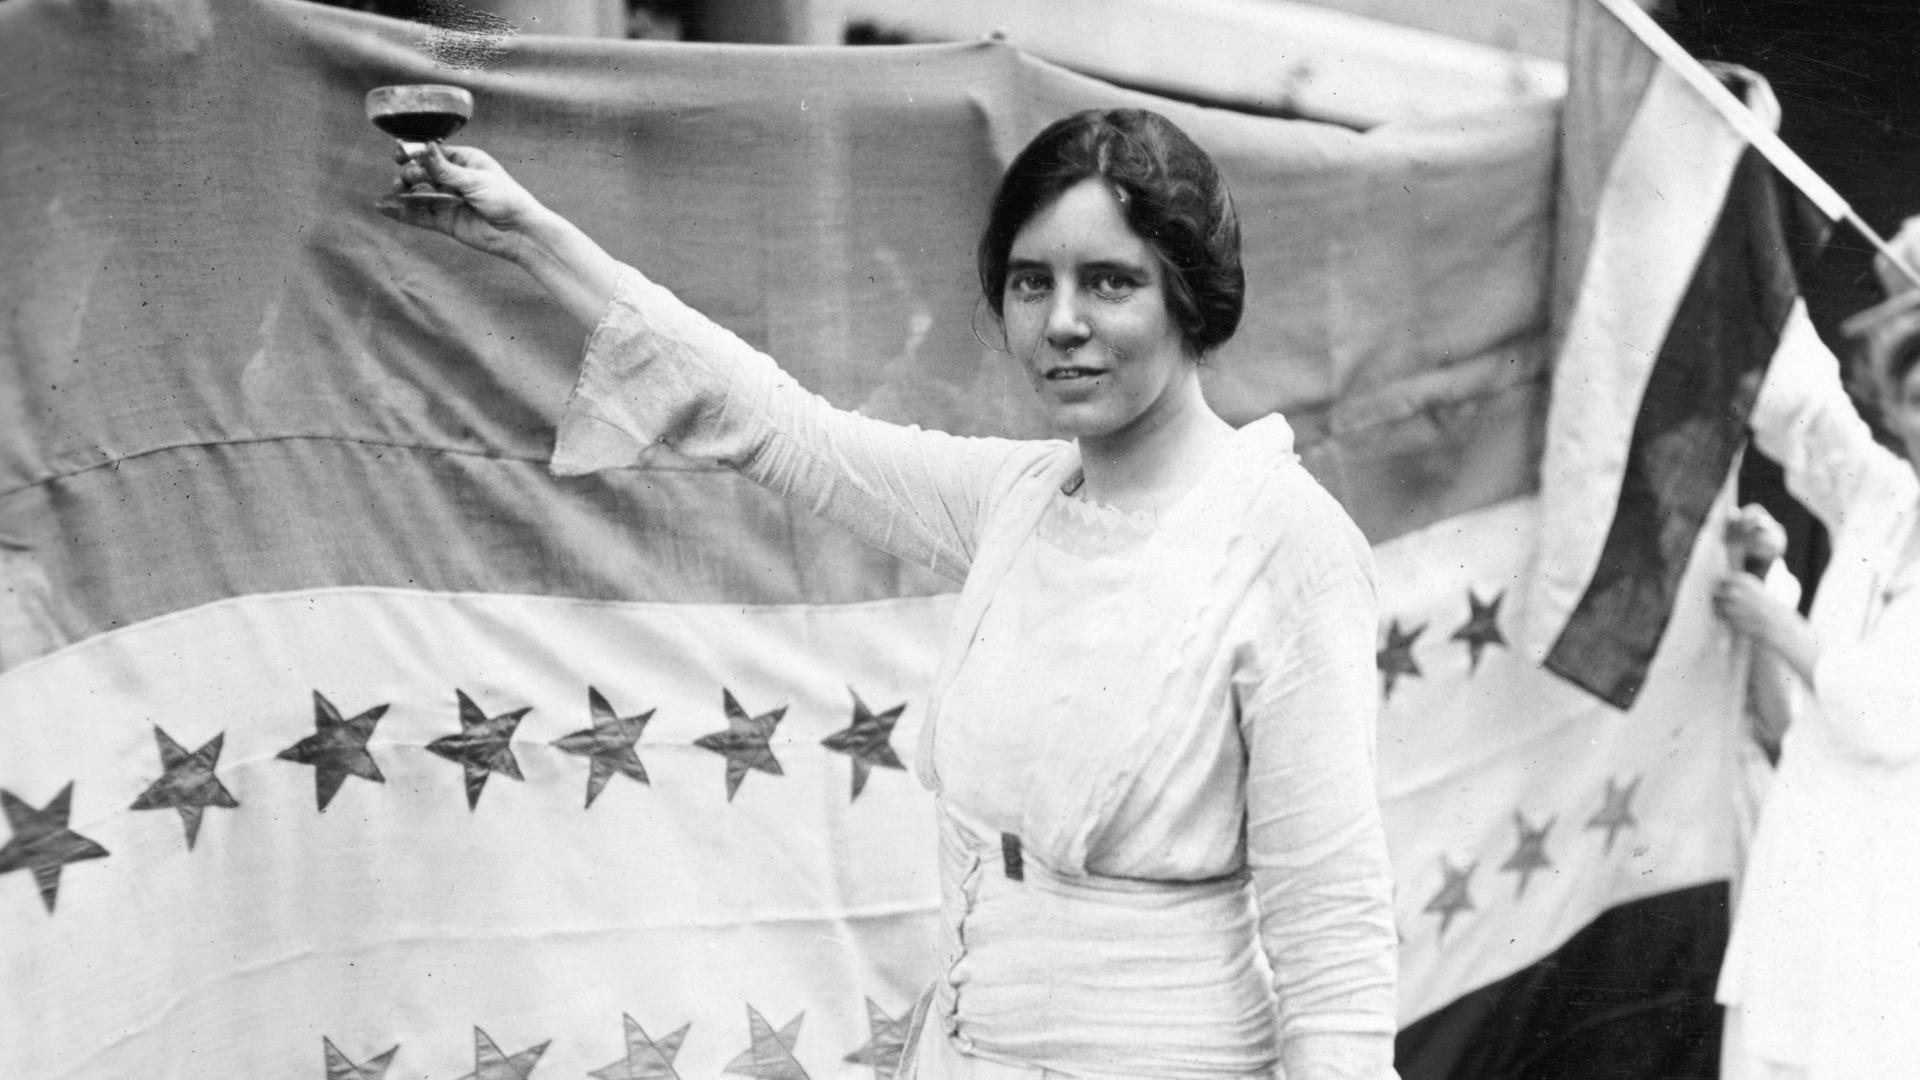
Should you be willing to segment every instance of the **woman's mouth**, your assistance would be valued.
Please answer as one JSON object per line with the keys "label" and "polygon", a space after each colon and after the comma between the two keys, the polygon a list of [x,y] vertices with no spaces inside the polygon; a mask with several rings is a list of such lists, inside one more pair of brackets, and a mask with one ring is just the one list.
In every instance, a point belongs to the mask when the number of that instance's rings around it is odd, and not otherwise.
{"label": "woman's mouth", "polygon": [[1093,378],[1105,373],[1103,369],[1074,366],[1063,366],[1049,369],[1043,374],[1048,381],[1067,381]]}

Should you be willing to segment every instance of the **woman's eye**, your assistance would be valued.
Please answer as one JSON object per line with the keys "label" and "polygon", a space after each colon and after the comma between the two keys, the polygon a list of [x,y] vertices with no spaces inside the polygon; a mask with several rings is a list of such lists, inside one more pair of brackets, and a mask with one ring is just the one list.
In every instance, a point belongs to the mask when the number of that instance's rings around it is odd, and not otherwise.
{"label": "woman's eye", "polygon": [[1100,273],[1090,279],[1089,288],[1097,295],[1105,299],[1121,299],[1131,294],[1135,287],[1134,281],[1129,277],[1115,273]]}
{"label": "woman's eye", "polygon": [[1042,295],[1047,291],[1049,283],[1043,274],[1027,272],[1013,275],[1008,281],[1007,289],[1010,294],[1019,299],[1029,299]]}

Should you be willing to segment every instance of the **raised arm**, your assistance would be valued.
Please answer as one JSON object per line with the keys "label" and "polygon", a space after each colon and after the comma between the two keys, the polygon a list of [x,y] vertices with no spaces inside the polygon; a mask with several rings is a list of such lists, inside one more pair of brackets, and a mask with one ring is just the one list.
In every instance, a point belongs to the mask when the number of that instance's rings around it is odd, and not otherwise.
{"label": "raised arm", "polygon": [[1841,384],[1838,362],[1798,308],[1786,327],[1750,418],[1756,446],[1783,467],[1789,491],[1835,532],[1844,526],[1849,508],[1876,496],[1895,497],[1912,483],[1912,472],[1895,454],[1878,444]]}
{"label": "raised arm", "polygon": [[441,232],[480,251],[514,262],[541,284],[591,334],[581,376],[561,422],[553,467],[563,475],[634,464],[650,445],[662,442],[691,457],[718,461],[897,556],[958,580],[970,564],[977,525],[990,502],[1058,453],[1050,444],[963,438],[878,421],[837,409],[799,387],[775,363],[612,256],[574,225],[541,204],[488,155],[474,148],[432,146],[403,165],[401,185],[427,179],[462,196],[462,203],[420,206],[393,199],[379,206],[396,220]]}
{"label": "raised arm", "polygon": [[[1750,734],[1771,763],[1777,760],[1782,740],[1795,707],[1795,666],[1785,649],[1745,628],[1762,618],[1761,601],[1743,591],[1754,586],[1770,600],[1781,616],[1798,620],[1797,607],[1801,593],[1799,582],[1780,561],[1788,546],[1784,528],[1761,504],[1753,503],[1741,507],[1730,516],[1725,528],[1728,562],[1733,568],[1715,591],[1715,607],[1755,646],[1749,658],[1746,707]],[[1800,682],[1809,685],[1814,655],[1801,656]],[[1803,647],[1815,649],[1809,629]]]}
{"label": "raised arm", "polygon": [[[1885,558],[1884,544],[1911,542],[1890,532],[1919,492],[1911,465],[1876,442],[1841,388],[1833,358],[1804,329],[1796,344],[1792,327],[1755,408],[1754,425],[1758,445],[1786,467],[1789,489],[1840,535],[1835,557],[1851,560]],[[1828,730],[1836,747],[1866,760],[1900,765],[1920,757],[1920,727],[1912,723],[1920,696],[1906,671],[1904,653],[1920,630],[1920,619],[1896,582],[1883,583],[1849,622],[1868,616],[1870,626],[1846,625],[1822,637],[1788,605],[1771,597],[1746,574],[1731,574],[1718,585],[1714,602],[1724,617],[1778,655],[1811,690],[1820,707],[1810,717]],[[1850,547],[1845,528],[1856,517],[1862,529]]]}
{"label": "raised arm", "polygon": [[1368,555],[1356,532],[1346,545],[1339,531],[1328,530],[1326,550],[1310,553],[1297,574],[1261,585],[1271,590],[1272,616],[1284,627],[1269,667],[1243,700],[1241,723],[1249,754],[1247,830],[1248,859],[1258,901],[1263,945],[1274,973],[1282,1012],[1283,1063],[1288,1080],[1380,1080],[1391,1077],[1396,1010],[1396,936],[1391,907],[1392,880],[1375,787],[1374,729],[1380,687],[1373,662],[1377,617]]}
{"label": "raised arm", "polygon": [[652,443],[663,443],[697,459],[715,460],[906,561],[959,581],[971,563],[978,528],[992,503],[1023,479],[1034,480],[1058,454],[1057,444],[955,436],[883,422],[839,409],[800,387],[771,360],[631,268],[620,267],[613,299],[590,339],[582,373],[560,427],[553,468],[565,475],[630,464]]}

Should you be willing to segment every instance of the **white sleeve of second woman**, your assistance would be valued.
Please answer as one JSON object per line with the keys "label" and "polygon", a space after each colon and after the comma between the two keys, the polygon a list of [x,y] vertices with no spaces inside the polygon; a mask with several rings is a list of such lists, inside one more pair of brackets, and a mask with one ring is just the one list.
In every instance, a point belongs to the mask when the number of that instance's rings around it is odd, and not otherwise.
{"label": "white sleeve of second woman", "polygon": [[1895,454],[1878,444],[1841,384],[1839,361],[1819,337],[1799,305],[1787,322],[1750,417],[1756,447],[1783,467],[1789,491],[1828,527],[1837,531],[1845,526],[1849,508],[1882,493],[1890,497],[1911,479],[1908,468]]}

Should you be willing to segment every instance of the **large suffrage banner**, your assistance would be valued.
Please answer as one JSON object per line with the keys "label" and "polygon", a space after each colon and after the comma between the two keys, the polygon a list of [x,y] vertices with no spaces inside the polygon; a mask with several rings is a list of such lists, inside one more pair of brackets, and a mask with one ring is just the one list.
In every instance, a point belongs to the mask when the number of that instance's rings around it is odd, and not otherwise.
{"label": "large suffrage banner", "polygon": [[1541,672],[1507,645],[1541,523],[1532,493],[1543,434],[1557,102],[1522,98],[1492,112],[1364,132],[1162,102],[1051,67],[1003,44],[857,49],[779,49],[563,40],[398,22],[285,0],[5,0],[0,13],[0,673],[1,1062],[16,1077],[634,1078],[887,1076],[931,961],[937,900],[929,800],[907,773],[953,586],[870,550],[711,464],[660,455],[640,467],[561,481],[544,464],[583,343],[519,272],[372,212],[393,178],[392,143],[364,121],[361,95],[383,83],[457,82],[478,102],[465,140],[488,148],[542,198],[844,408],[963,433],[1042,434],[977,297],[971,243],[998,172],[1041,125],[1083,106],[1144,105],[1167,112],[1222,161],[1245,224],[1250,289],[1243,331],[1209,366],[1209,394],[1235,422],[1284,411],[1307,461],[1376,541],[1383,593],[1381,783],[1398,871],[1405,1022],[1536,963],[1616,904],[1724,879],[1733,847],[1721,797],[1737,662],[1688,592],[1637,704],[1624,714]]}

